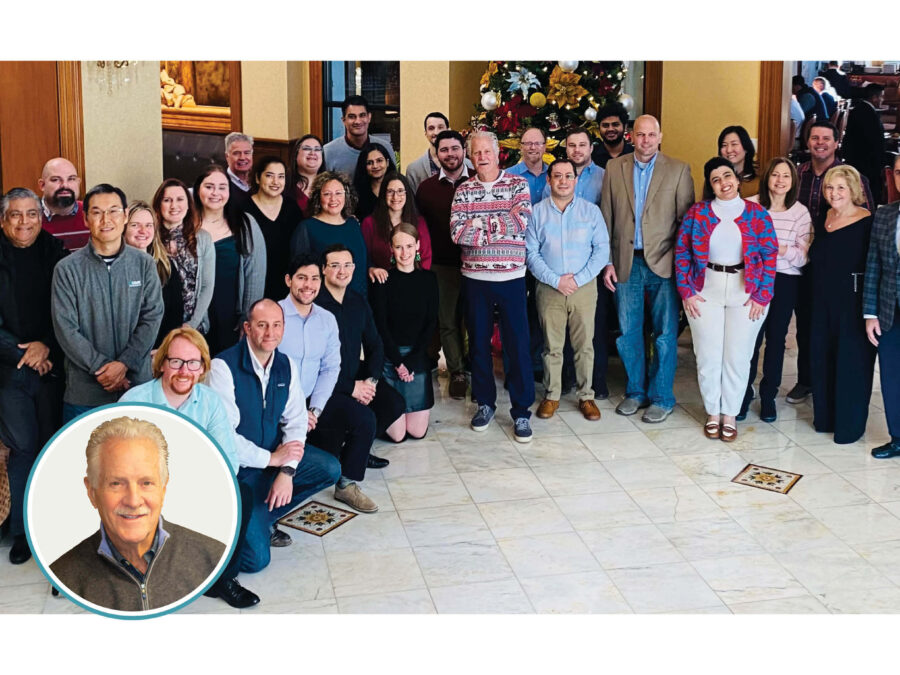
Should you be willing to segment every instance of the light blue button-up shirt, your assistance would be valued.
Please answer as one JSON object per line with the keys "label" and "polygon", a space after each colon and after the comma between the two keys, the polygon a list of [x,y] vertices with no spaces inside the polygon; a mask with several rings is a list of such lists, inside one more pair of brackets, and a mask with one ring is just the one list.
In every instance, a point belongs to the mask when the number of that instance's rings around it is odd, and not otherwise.
{"label": "light blue button-up shirt", "polygon": [[218,394],[202,382],[195,385],[189,397],[178,408],[174,408],[168,401],[162,387],[161,377],[131,388],[122,395],[119,402],[139,402],[150,403],[176,410],[206,429],[223,450],[235,475],[240,466],[235,443],[234,430],[229,421],[226,410]]}
{"label": "light blue button-up shirt", "polygon": [[561,275],[573,273],[576,284],[580,287],[592,281],[609,262],[610,247],[607,227],[599,207],[582,198],[576,197],[561,212],[552,198],[542,200],[534,208],[532,221],[526,231],[526,265],[538,281],[557,289]]}
{"label": "light blue button-up shirt", "polygon": [[[575,196],[584,199],[593,204],[599,204],[600,201],[603,178],[605,170],[592,161],[586,165],[578,175],[575,192]],[[551,196],[550,187],[548,182],[543,191],[543,200]]]}
{"label": "light blue button-up shirt", "polygon": [[284,311],[285,320],[284,335],[278,349],[293,360],[300,372],[301,389],[305,392],[311,392],[309,407],[323,410],[332,393],[339,376],[341,363],[339,331],[336,319],[332,313],[317,305],[313,305],[310,314],[304,318],[299,314],[289,295],[278,303]]}
{"label": "light blue button-up shirt", "polygon": [[547,178],[548,164],[542,162],[542,170],[539,175],[535,175],[529,170],[524,161],[520,162],[506,170],[508,173],[524,177],[528,181],[530,192],[531,201],[533,205],[542,199],[544,190],[547,185]]}
{"label": "light blue button-up shirt", "polygon": [[639,162],[635,157],[633,173],[635,201],[635,231],[634,248],[637,250],[643,250],[642,223],[642,213],[648,192],[648,188],[651,181],[656,159],[658,156],[658,152],[647,162]]}

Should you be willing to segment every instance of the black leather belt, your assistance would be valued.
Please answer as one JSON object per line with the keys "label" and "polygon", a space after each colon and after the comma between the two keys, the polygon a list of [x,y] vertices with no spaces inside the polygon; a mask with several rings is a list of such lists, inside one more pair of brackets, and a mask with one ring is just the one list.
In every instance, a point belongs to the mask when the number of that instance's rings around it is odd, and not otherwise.
{"label": "black leather belt", "polygon": [[717,271],[729,273],[736,273],[744,268],[744,263],[740,263],[735,265],[722,265],[710,262],[707,262],[707,268]]}

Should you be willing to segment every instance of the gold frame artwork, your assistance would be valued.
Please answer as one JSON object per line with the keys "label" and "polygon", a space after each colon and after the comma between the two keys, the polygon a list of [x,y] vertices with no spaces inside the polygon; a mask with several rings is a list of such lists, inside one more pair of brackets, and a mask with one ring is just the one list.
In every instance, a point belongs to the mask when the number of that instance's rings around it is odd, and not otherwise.
{"label": "gold frame artwork", "polygon": [[[240,62],[236,61],[219,62],[227,69],[229,86],[227,106],[213,105],[197,105],[190,107],[173,108],[161,103],[162,119],[162,128],[168,130],[216,133],[227,133],[231,131],[240,131],[242,127]],[[185,65],[184,71],[194,72],[193,61],[177,62]],[[160,62],[162,71],[166,62]],[[189,92],[193,94],[193,90],[186,86]]]}

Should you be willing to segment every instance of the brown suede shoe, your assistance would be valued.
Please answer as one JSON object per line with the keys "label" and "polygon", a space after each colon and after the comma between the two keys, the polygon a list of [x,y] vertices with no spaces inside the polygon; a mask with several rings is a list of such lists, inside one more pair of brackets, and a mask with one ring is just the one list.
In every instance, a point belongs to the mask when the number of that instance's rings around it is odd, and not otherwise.
{"label": "brown suede shoe", "polygon": [[579,402],[579,409],[586,420],[593,421],[597,421],[601,419],[601,413],[593,400],[588,399]]}
{"label": "brown suede shoe", "polygon": [[559,401],[547,399],[545,398],[540,404],[536,413],[537,417],[544,419],[552,418],[559,406]]}

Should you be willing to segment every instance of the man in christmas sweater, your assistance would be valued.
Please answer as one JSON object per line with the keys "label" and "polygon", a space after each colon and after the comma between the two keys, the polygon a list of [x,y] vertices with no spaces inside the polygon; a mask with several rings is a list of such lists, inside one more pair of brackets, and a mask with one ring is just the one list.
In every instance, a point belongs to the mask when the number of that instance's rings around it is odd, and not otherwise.
{"label": "man in christmas sweater", "polygon": [[463,292],[466,302],[466,320],[469,333],[472,377],[472,397],[480,406],[471,423],[473,430],[483,431],[487,429],[495,413],[496,393],[490,346],[495,306],[499,311],[501,335],[510,358],[510,366],[507,375],[516,442],[529,442],[532,438],[529,407],[534,403],[534,388],[529,351],[529,331],[526,308],[525,273],[525,232],[531,217],[531,198],[527,180],[499,169],[499,145],[494,133],[478,131],[468,137],[468,153],[477,174],[456,188],[451,208],[450,228],[451,239],[461,247]]}

